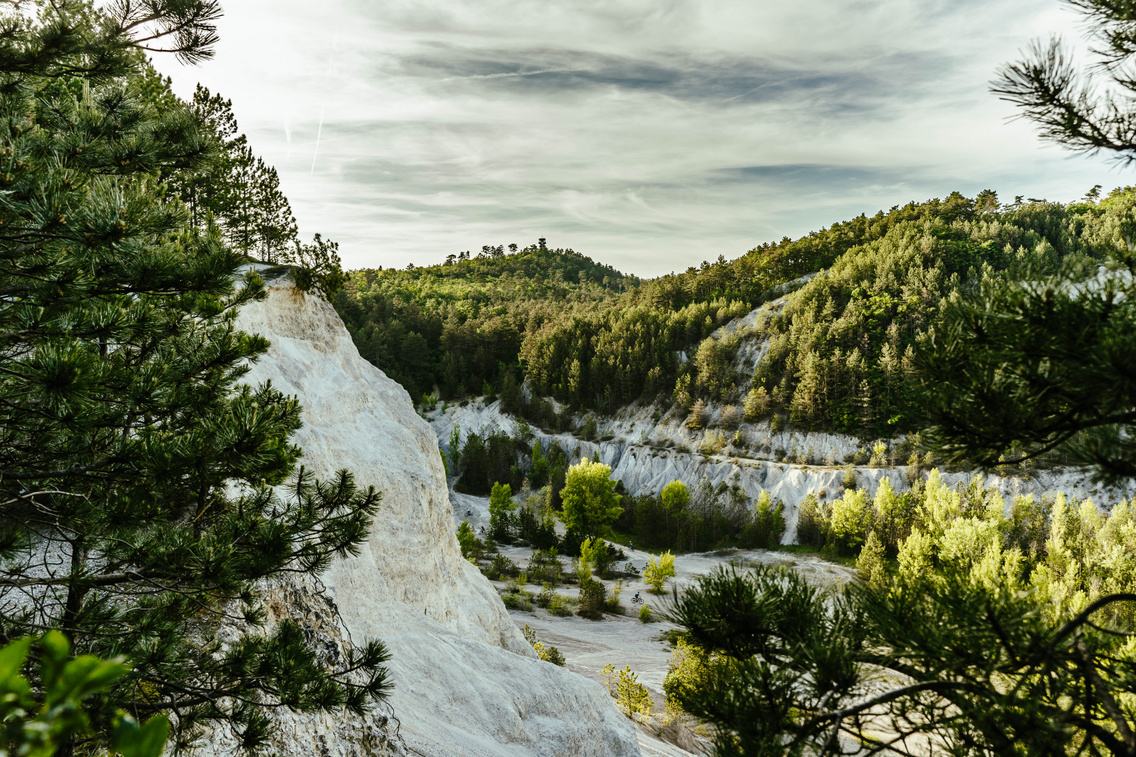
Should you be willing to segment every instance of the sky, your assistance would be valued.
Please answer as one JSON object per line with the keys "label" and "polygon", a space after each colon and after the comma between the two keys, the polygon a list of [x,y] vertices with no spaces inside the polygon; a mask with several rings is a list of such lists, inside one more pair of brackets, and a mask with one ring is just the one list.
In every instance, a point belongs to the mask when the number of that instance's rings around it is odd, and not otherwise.
{"label": "sky", "polygon": [[1078,16],[1055,0],[380,0],[227,0],[214,60],[189,68],[166,56],[154,62],[186,99],[199,82],[228,98],[254,151],[277,169],[304,239],[317,232],[338,242],[345,268],[422,266],[483,245],[531,244],[541,237],[638,276],[655,276],[724,256],[729,260],[766,241],[794,238],[858,215],[960,191],[969,197],[989,187],[1006,203],[1018,195],[1064,202],[1081,198],[1091,187],[1136,184],[1136,177],[1105,157],[1073,154],[1038,140],[1031,126],[988,90],[999,66],[1017,59],[1032,40],[1058,33],[1075,42],[1085,30]]}

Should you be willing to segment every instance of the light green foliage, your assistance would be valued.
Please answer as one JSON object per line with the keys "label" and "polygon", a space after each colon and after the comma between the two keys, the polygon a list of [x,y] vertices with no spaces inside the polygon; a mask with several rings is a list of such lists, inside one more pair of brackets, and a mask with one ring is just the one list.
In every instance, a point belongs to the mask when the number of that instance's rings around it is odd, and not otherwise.
{"label": "light green foliage", "polygon": [[862,545],[872,527],[874,520],[872,501],[862,489],[845,490],[844,496],[834,501],[831,506],[830,536],[839,549],[854,549]]}
{"label": "light green foliage", "polygon": [[615,584],[609,593],[605,602],[605,611],[618,614],[624,614],[624,609],[621,603],[621,597],[623,589],[623,580],[619,579]]}
{"label": "light green foliage", "polygon": [[842,485],[847,490],[855,489],[857,484],[856,473],[852,465],[848,464],[845,468],[844,472],[842,475]]}
{"label": "light green foliage", "polygon": [[627,666],[618,671],[609,663],[600,672],[602,680],[619,708],[627,717],[631,718],[635,715],[650,718],[652,710],[653,701],[645,686],[638,682],[637,675]]}
{"label": "light green foliage", "polygon": [[695,430],[701,430],[707,423],[709,414],[705,403],[700,399],[693,404],[689,415],[684,424],[688,429]]}
{"label": "light green foliage", "polygon": [[555,646],[547,646],[538,640],[535,631],[526,624],[522,630],[522,632],[526,640],[538,654],[539,659],[563,667],[565,664],[565,659],[562,653]]}
{"label": "light green foliage", "polygon": [[579,593],[579,602],[577,614],[583,617],[593,620],[600,620],[607,607],[607,591],[603,583],[590,577],[586,577],[581,581]]}
{"label": "light green foliage", "polygon": [[659,556],[650,558],[646,567],[643,572],[643,581],[649,585],[651,591],[655,593],[662,593],[665,588],[666,581],[676,575],[674,554],[668,550]]}
{"label": "light green foliage", "polygon": [[745,416],[746,420],[755,421],[763,417],[769,412],[770,402],[768,393],[764,386],[753,387],[747,394],[743,406]]}
{"label": "light green foliage", "polygon": [[888,582],[885,560],[884,546],[874,530],[867,538],[857,560],[856,565],[860,578],[872,587],[877,589],[885,587]]}
{"label": "light green foliage", "polygon": [[699,452],[705,455],[712,455],[721,452],[726,446],[728,442],[725,434],[719,430],[709,430],[705,432],[704,437],[699,447]]}
{"label": "light green foliage", "polygon": [[784,510],[784,504],[778,499],[775,503],[768,492],[762,488],[759,494],[757,503],[754,510],[754,535],[751,541],[756,546],[761,548],[770,549],[779,544],[785,529]]}
{"label": "light green foliage", "polygon": [[881,441],[877,441],[873,446],[873,450],[869,462],[869,466],[874,467],[884,467],[888,465],[887,454],[887,446],[885,442]]}
{"label": "light green foliage", "polygon": [[[21,673],[33,644],[32,638],[17,639],[0,650],[0,722],[4,723],[3,740],[0,744],[0,754],[16,757],[53,757],[74,738],[92,736],[92,727],[83,701],[105,692],[131,669],[120,660],[104,660],[88,655],[69,659],[70,648],[65,636],[58,631],[50,631],[38,641],[39,666],[35,689]],[[120,710],[113,718],[114,723],[108,735],[110,749],[123,757],[159,757],[166,743],[169,727],[166,715],[156,715],[143,724]]]}
{"label": "light green foliage", "polygon": [[478,540],[471,527],[468,521],[463,521],[459,526],[457,533],[457,537],[463,557],[471,561],[476,561],[483,553],[484,545]]}
{"label": "light green foliage", "polygon": [[507,542],[511,539],[514,522],[514,515],[517,507],[512,498],[511,486],[506,483],[498,483],[493,484],[488,508],[490,517],[490,535],[494,540]]}
{"label": "light green foliage", "polygon": [[908,534],[913,523],[915,514],[911,496],[907,494],[901,496],[895,493],[890,477],[884,477],[877,489],[873,502],[875,512],[874,529],[884,546],[894,554],[898,550],[899,542]]}
{"label": "light green foliage", "polygon": [[663,685],[667,709],[675,712],[683,710],[680,701],[683,690],[696,690],[705,686],[710,670],[710,657],[703,648],[680,636],[675,641],[664,680]]}
{"label": "light green foliage", "polygon": [[621,496],[615,492],[615,482],[610,479],[611,469],[608,465],[584,459],[568,469],[561,495],[563,509],[562,519],[566,527],[588,538],[594,538],[605,533],[623,510],[619,505]]}
{"label": "light green foliage", "polygon": [[667,510],[673,513],[677,513],[685,511],[689,507],[690,501],[690,495],[688,487],[682,481],[676,480],[664,486],[660,493],[660,497],[663,505]]}
{"label": "light green foliage", "polygon": [[655,621],[655,617],[649,605],[645,602],[643,602],[638,614],[639,619],[643,623],[650,623]]}

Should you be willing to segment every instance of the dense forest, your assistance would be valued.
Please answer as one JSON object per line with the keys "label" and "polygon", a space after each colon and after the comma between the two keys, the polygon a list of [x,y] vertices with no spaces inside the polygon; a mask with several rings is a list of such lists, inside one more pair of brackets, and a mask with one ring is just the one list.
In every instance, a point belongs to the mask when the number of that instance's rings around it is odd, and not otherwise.
{"label": "dense forest", "polygon": [[[873,438],[918,430],[921,399],[911,373],[912,351],[920,336],[935,326],[945,302],[990,276],[1052,270],[1071,257],[1099,258],[1116,239],[1119,217],[1131,203],[1131,191],[1117,190],[1099,202],[1095,196],[1067,205],[1040,201],[1002,205],[989,189],[972,199],[956,194],[838,223],[799,239],[763,244],[733,261],[705,262],[684,272],[639,282],[567,249],[485,247],[476,257],[452,255],[441,265],[401,270],[355,270],[335,302],[363,355],[399,381],[418,399],[437,391],[445,399],[502,393],[509,407],[544,425],[563,426],[563,419],[525,402],[518,388],[522,380],[537,397],[552,397],[572,409],[611,412],[635,400],[672,402],[687,411],[699,401],[743,403],[751,420],[771,416],[800,428],[838,431]],[[783,292],[781,286],[816,272],[777,317],[768,318],[751,338],[769,339],[769,350],[752,377],[737,375],[732,363],[739,339],[712,337],[717,328]],[[748,398],[738,389],[753,380]]]}

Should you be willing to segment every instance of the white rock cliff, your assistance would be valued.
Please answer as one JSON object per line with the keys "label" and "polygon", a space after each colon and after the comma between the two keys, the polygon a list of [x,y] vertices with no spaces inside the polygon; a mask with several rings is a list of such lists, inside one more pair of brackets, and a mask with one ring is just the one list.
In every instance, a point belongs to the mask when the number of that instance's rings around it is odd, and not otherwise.
{"label": "white rock cliff", "polygon": [[[361,486],[372,485],[383,492],[383,502],[360,556],[338,561],[322,576],[322,590],[312,581],[296,600],[297,587],[277,587],[269,596],[275,615],[311,616],[311,606],[337,607],[343,635],[357,643],[374,637],[383,641],[393,656],[389,666],[395,688],[391,699],[397,736],[380,709],[367,724],[345,715],[339,724],[329,718],[286,715],[275,748],[283,754],[341,755],[406,754],[469,757],[571,755],[609,757],[639,754],[634,731],[599,684],[536,659],[488,581],[462,557],[455,537],[445,475],[434,432],[415,412],[406,391],[360,357],[338,315],[325,299],[298,291],[287,278],[270,282],[268,299],[245,307],[237,318],[240,329],[266,336],[273,346],[251,369],[249,383],[267,382],[302,402],[304,426],[294,438],[304,452],[301,464],[321,477],[347,467]],[[369,729],[386,735],[361,744],[361,733]]]}

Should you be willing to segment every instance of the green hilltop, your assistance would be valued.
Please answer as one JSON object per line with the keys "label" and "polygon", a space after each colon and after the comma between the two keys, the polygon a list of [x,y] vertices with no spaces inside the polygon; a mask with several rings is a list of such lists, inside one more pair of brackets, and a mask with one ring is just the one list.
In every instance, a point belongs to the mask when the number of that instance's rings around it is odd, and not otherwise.
{"label": "green hilltop", "polygon": [[[477,395],[501,395],[508,408],[548,428],[564,429],[578,411],[610,413],[633,402],[673,403],[688,411],[697,401],[744,405],[749,418],[772,417],[775,424],[877,437],[918,430],[922,423],[920,393],[910,375],[912,346],[935,325],[945,303],[986,276],[1021,277],[1025,271],[1047,272],[1074,258],[1099,259],[1119,241],[1118,220],[1132,202],[1132,191],[1118,189],[1109,196],[1065,205],[1041,201],[1001,205],[991,190],[970,199],[959,194],[859,216],[798,238],[762,244],[731,261],[722,256],[682,272],[642,281],[567,249],[484,247],[479,255],[450,256],[444,264],[400,270],[358,270],[334,301],[363,356],[407,387],[414,398],[455,400]],[[762,320],[759,330],[726,337],[713,336],[718,328],[796,286],[803,276],[820,273],[801,285],[784,309]],[[745,339],[768,339],[769,349],[752,374],[738,372],[733,358]],[[536,398],[527,401],[518,388],[526,380]],[[545,398],[553,398],[564,406],[559,413]]]}

